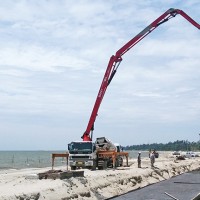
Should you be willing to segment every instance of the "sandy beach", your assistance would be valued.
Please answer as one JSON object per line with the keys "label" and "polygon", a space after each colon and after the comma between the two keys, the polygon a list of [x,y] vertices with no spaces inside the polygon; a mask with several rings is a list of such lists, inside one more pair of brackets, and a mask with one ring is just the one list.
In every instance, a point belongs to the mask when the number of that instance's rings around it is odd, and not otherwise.
{"label": "sandy beach", "polygon": [[[62,180],[58,179],[54,180],[50,179],[45,179],[39,180],[37,174],[43,172],[50,170],[50,168],[11,170],[0,170],[0,200],[64,200],[75,199],[90,200],[95,199],[99,200],[108,198],[129,192],[130,191],[173,177],[189,171],[200,169],[200,157],[197,157],[184,160],[176,160],[167,153],[157,158],[155,164],[155,168],[151,168],[149,158],[142,158],[142,168],[137,168],[137,163],[136,159],[129,160],[130,167],[121,167],[117,169],[112,169],[91,171],[86,169],[84,171],[84,177],[74,177]],[[66,167],[57,167],[54,169],[59,169],[66,170]]]}

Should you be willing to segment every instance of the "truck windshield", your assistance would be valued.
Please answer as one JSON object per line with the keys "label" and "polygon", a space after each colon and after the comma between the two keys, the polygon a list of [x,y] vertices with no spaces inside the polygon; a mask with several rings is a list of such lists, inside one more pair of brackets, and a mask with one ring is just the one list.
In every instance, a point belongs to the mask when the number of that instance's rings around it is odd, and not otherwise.
{"label": "truck windshield", "polygon": [[68,143],[68,147],[69,153],[83,153],[87,154],[92,153],[93,149],[93,145],[92,142],[73,142],[69,144]]}

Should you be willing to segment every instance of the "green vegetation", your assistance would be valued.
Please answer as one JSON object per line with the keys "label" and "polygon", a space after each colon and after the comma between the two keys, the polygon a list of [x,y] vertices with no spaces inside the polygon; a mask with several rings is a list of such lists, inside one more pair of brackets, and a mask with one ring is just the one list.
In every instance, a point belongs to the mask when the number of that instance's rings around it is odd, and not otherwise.
{"label": "green vegetation", "polygon": [[125,145],[124,150],[145,150],[154,149],[158,151],[199,151],[200,149],[200,142],[191,142],[183,140],[180,141],[178,140],[174,142],[170,142],[166,144],[158,143],[148,144],[134,145],[126,146]]}

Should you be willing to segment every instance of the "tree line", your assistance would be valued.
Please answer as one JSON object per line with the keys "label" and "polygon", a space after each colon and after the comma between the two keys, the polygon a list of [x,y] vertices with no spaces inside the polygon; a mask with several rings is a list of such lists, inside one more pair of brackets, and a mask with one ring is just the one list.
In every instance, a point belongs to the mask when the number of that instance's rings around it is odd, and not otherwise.
{"label": "tree line", "polygon": [[151,149],[153,149],[157,151],[200,151],[200,142],[190,142],[186,140],[178,140],[174,142],[169,142],[165,144],[161,143],[146,144],[136,145],[130,145],[123,147],[125,151],[126,150],[140,150],[147,151]]}

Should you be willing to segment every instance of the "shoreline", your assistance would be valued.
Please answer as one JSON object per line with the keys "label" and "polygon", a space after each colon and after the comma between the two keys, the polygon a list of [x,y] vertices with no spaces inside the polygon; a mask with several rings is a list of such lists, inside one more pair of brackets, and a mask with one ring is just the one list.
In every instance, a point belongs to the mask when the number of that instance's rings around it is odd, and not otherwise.
{"label": "shoreline", "polygon": [[[149,157],[142,158],[142,168],[137,168],[137,159],[130,159],[130,167],[120,167],[116,169],[99,170],[91,171],[84,168],[84,177],[74,177],[67,179],[60,180],[60,179],[53,180],[49,179],[45,179],[39,180],[36,175],[39,173],[47,171],[51,169],[51,167],[45,168],[35,168],[0,170],[0,200],[16,200],[20,199],[27,200],[25,199],[38,200],[58,200],[56,199],[65,200],[75,199],[86,200],[100,200],[112,198],[135,190],[170,178],[194,170],[200,169],[200,157],[177,161],[172,158],[165,156],[161,156],[160,158],[156,159],[155,168],[151,168]],[[54,167],[57,169],[66,170],[66,166],[64,167]]]}

